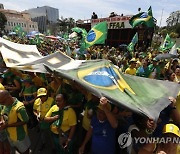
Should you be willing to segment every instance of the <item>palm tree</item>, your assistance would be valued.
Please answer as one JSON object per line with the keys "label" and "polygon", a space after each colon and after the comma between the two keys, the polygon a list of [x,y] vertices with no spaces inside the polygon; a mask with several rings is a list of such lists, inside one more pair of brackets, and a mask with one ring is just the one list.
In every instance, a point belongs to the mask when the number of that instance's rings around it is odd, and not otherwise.
{"label": "palm tree", "polygon": [[62,15],[60,19],[59,18],[57,23],[59,27],[60,32],[61,31],[66,32],[70,32],[70,31],[75,25],[75,20],[74,19],[70,17],[71,18],[64,18]]}

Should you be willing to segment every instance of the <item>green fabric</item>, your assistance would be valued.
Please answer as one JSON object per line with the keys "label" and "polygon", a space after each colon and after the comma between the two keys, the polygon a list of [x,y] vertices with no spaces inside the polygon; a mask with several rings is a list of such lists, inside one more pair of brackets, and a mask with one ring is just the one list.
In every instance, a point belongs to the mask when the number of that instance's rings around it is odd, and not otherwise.
{"label": "green fabric", "polygon": [[102,22],[98,24],[93,27],[88,33],[85,39],[85,46],[83,43],[84,47],[84,48],[88,48],[93,45],[96,44],[104,44],[107,37],[107,30],[108,30],[107,26],[107,22]]}
{"label": "green fabric", "polygon": [[69,143],[66,152],[62,146],[60,146],[59,141],[59,135],[53,134],[52,132],[52,137],[56,150],[57,153],[60,154],[74,154],[74,149],[73,148],[74,142],[72,139]]}
{"label": "green fabric", "polygon": [[153,17],[152,10],[151,6],[150,6],[147,13],[146,12],[142,12],[133,16],[129,21],[130,24],[133,28],[141,24],[144,24],[148,27],[154,27],[155,25]]}
{"label": "green fabric", "polygon": [[113,64],[106,60],[86,60],[77,68],[69,70],[62,70],[48,67],[49,72],[53,71],[57,75],[76,82],[81,85],[94,94],[99,97],[106,96],[110,101],[119,106],[126,107],[134,112],[140,113],[153,118],[158,117],[161,110],[165,108],[170,102],[164,100],[166,99],[168,100],[167,96],[172,95],[172,96],[177,95],[178,89],[178,85],[172,83],[159,81],[146,78],[142,78],[135,76],[127,75],[120,72],[118,68],[116,68]]}
{"label": "green fabric", "polygon": [[[19,126],[15,129],[17,129],[17,140],[21,140],[20,141],[24,139],[26,135],[26,133],[22,124],[21,126]],[[29,118],[28,116],[25,108],[21,108],[16,112],[19,112],[21,116],[22,117],[24,122],[28,122]],[[17,120],[20,122],[20,119]]]}
{"label": "green fabric", "polygon": [[129,45],[127,46],[127,50],[131,52],[134,51],[134,47],[135,45],[138,41],[138,34],[137,31]]}
{"label": "green fabric", "polygon": [[171,49],[175,43],[174,43],[168,34],[167,34],[163,43],[160,47],[160,50],[164,52],[165,51]]}
{"label": "green fabric", "polygon": [[59,115],[59,119],[58,119],[51,124],[54,125],[59,128],[60,128],[61,125],[63,121],[63,117],[64,109],[62,109],[58,111],[52,113],[52,117],[56,115]]}
{"label": "green fabric", "polygon": [[155,66],[152,64],[151,63],[148,67],[148,68],[151,74],[156,68],[156,79],[160,79],[160,71],[161,73],[160,68],[159,66]]}
{"label": "green fabric", "polygon": [[21,26],[19,25],[18,25],[14,27],[13,30],[19,37],[24,37],[26,34],[25,30],[24,32]]}

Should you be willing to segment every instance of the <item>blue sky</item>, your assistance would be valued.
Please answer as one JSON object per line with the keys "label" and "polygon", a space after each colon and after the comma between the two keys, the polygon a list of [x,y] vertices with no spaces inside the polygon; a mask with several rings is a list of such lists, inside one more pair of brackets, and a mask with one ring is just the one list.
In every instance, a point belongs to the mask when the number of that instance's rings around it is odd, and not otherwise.
{"label": "blue sky", "polygon": [[151,7],[152,5],[153,15],[157,20],[157,24],[159,27],[160,23],[161,15],[162,15],[162,19],[161,26],[165,26],[166,24],[166,20],[170,13],[174,11],[180,10],[180,0],[1,0],[0,3],[4,4],[5,9],[10,9],[19,11],[23,11],[27,9],[34,8],[46,5],[49,6],[54,7],[59,9],[59,15],[65,17],[72,17],[77,20],[78,19],[89,19],[91,16],[93,11],[97,13],[98,17],[108,17],[110,13],[110,12],[114,12],[120,15],[123,13],[125,15],[132,15],[137,13],[137,9],[140,7],[143,11],[147,11],[150,5]]}

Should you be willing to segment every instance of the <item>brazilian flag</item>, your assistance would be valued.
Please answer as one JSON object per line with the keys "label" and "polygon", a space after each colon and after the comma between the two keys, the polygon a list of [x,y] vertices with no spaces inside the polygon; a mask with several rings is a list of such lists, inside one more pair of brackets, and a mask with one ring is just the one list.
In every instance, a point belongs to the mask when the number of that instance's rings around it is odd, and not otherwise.
{"label": "brazilian flag", "polygon": [[135,45],[138,41],[138,34],[137,31],[129,45],[127,46],[127,50],[130,52],[134,51],[134,47]]}
{"label": "brazilian flag", "polygon": [[130,24],[133,28],[141,24],[144,24],[148,27],[154,27],[155,25],[155,21],[154,21],[155,19],[153,17],[151,5],[148,10],[148,12],[142,12],[133,16],[129,21]]}
{"label": "brazilian flag", "polygon": [[167,34],[163,43],[160,47],[160,50],[164,52],[165,51],[171,49],[174,45],[174,43],[168,34]]}
{"label": "brazilian flag", "polygon": [[104,44],[107,37],[107,30],[108,30],[107,26],[107,22],[102,22],[98,24],[93,27],[88,33],[85,39],[85,48],[87,48],[95,44]]}

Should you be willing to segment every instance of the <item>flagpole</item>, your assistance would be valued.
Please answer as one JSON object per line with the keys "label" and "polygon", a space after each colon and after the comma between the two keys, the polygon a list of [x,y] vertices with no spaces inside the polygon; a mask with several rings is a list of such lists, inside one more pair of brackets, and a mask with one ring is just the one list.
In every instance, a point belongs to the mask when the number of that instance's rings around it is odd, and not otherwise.
{"label": "flagpole", "polygon": [[165,9],[162,9],[161,17],[160,22],[159,28],[160,27],[161,27],[162,18],[163,14],[163,10]]}

